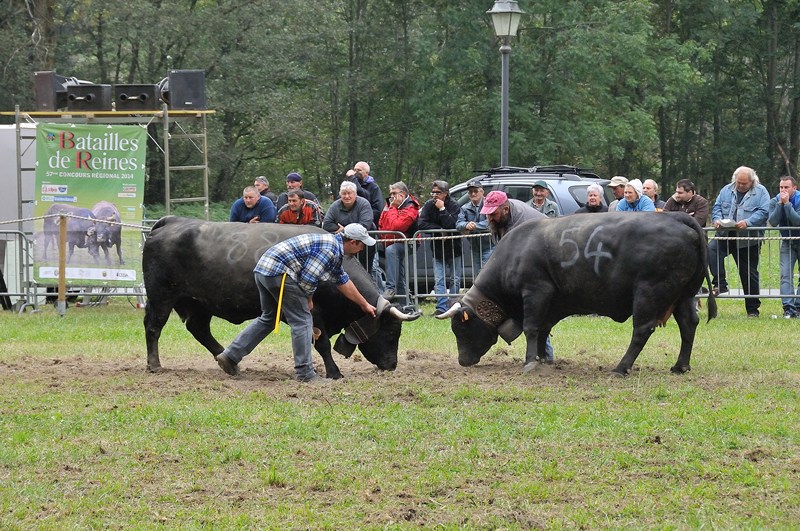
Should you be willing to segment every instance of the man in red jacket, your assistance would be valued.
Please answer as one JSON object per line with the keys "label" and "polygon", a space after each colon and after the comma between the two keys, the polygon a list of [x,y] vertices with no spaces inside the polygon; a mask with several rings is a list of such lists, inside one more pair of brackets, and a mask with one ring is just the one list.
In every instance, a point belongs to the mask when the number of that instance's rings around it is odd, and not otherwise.
{"label": "man in red jacket", "polygon": [[[416,230],[417,220],[419,213],[419,203],[409,192],[408,187],[400,181],[390,185],[388,198],[379,219],[378,230],[401,232],[407,237],[411,237]],[[381,241],[385,246],[385,265],[386,281],[384,297],[390,300],[396,296],[407,296],[408,292],[405,271],[405,261],[407,244],[393,241],[401,236],[392,234],[384,234]]]}

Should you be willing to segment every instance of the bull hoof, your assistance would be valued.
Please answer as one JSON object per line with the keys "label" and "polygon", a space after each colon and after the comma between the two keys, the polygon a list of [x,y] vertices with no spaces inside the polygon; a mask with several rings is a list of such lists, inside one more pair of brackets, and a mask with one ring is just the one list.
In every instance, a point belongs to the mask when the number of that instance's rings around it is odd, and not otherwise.
{"label": "bull hoof", "polygon": [[325,378],[326,377],[328,379],[336,380],[344,378],[342,377],[344,376],[340,373],[337,373],[333,374],[326,374]]}
{"label": "bull hoof", "polygon": [[148,364],[147,368],[147,372],[154,373],[158,373],[162,371],[162,367],[159,365],[154,365],[156,366],[150,365]]}
{"label": "bull hoof", "polygon": [[690,366],[680,366],[676,365],[672,367],[671,367],[670,371],[674,374],[683,374],[690,371],[691,370]]}
{"label": "bull hoof", "polygon": [[611,370],[610,376],[614,377],[615,378],[624,378],[628,376],[627,372],[623,372],[615,370]]}

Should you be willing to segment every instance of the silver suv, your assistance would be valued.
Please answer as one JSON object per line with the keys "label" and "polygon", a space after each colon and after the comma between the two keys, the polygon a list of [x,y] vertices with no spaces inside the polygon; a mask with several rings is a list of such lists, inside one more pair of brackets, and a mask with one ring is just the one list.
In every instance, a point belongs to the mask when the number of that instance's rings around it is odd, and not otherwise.
{"label": "silver suv", "polygon": [[[603,187],[606,206],[615,199],[607,185],[609,181],[598,176],[587,169],[571,166],[557,165],[526,168],[514,167],[495,168],[470,179],[479,179],[486,193],[496,190],[503,191],[511,198],[527,202],[532,199],[532,184],[537,181],[543,181],[548,185],[550,199],[559,204],[562,215],[569,215],[585,205],[587,198],[587,187],[591,184],[598,184]],[[450,187],[450,197],[461,205],[468,201],[467,182]]]}

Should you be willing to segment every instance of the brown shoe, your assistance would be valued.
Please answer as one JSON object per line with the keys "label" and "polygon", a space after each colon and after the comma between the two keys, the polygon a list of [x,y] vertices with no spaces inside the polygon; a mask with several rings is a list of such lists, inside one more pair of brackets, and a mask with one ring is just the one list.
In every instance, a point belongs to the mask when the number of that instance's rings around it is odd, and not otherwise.
{"label": "brown shoe", "polygon": [[215,357],[215,359],[222,370],[226,373],[232,376],[238,376],[240,372],[239,369],[238,364],[233,362],[227,358],[223,352]]}

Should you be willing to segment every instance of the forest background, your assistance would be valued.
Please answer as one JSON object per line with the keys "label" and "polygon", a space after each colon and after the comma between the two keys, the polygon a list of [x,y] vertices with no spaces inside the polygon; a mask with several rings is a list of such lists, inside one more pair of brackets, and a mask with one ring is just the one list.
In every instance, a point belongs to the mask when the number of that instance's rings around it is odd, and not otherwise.
{"label": "forest background", "polygon": [[[415,191],[422,191],[436,177],[455,183],[499,164],[501,57],[488,14],[492,0],[323,0],[300,2],[269,0],[3,0],[0,7],[0,110],[34,110],[33,72],[44,69],[102,84],[158,83],[171,68],[205,70],[209,116],[210,201],[231,201],[259,174],[269,177],[274,191],[282,191],[286,173],[299,170],[308,189],[327,196],[336,192],[346,170],[359,160],[367,160],[382,189],[401,179]],[[740,164],[754,167],[774,195],[779,175],[796,173],[800,143],[800,1],[678,0],[519,0],[524,13],[510,56],[510,165],[569,164],[592,168],[602,176],[654,177],[668,196],[679,178],[693,179],[703,195],[712,198]],[[162,203],[164,195],[163,160],[156,149],[151,149],[145,203]]]}

